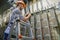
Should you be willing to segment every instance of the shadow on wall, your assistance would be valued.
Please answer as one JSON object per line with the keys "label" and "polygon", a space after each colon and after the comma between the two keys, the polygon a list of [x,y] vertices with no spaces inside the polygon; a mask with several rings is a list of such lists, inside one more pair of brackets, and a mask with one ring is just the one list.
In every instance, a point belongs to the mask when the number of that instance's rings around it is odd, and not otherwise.
{"label": "shadow on wall", "polygon": [[11,5],[10,4],[6,2],[5,4],[0,6],[0,14],[4,14],[2,13],[11,7],[13,6]]}

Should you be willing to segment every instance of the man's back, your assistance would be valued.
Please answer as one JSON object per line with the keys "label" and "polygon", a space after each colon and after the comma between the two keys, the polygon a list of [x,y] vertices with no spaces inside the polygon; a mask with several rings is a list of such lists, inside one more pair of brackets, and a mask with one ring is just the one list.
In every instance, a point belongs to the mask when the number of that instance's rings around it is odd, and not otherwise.
{"label": "man's back", "polygon": [[20,10],[17,8],[15,8],[12,12],[12,14],[10,18],[10,21],[12,21],[12,19],[16,19],[18,16],[21,21],[22,19],[23,21],[24,17],[22,14],[22,10]]}

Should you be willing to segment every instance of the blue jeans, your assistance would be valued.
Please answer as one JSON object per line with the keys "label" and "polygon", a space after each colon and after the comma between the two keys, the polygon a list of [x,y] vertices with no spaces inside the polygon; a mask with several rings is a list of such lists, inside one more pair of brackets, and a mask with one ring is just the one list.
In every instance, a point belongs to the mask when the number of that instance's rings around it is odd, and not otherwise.
{"label": "blue jeans", "polygon": [[9,34],[5,33],[4,34],[4,40],[8,40],[8,38]]}
{"label": "blue jeans", "polygon": [[27,28],[28,30],[29,37],[32,37],[32,33],[31,26],[29,22],[28,21],[25,25],[24,27],[23,25],[24,30],[23,28],[23,35],[25,35],[26,31]]}

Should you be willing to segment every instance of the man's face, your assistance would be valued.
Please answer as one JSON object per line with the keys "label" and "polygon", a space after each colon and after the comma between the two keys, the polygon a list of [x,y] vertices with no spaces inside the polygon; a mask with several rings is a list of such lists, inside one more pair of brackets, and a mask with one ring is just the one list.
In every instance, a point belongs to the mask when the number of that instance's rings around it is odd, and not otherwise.
{"label": "man's face", "polygon": [[22,10],[24,8],[22,4],[19,4],[19,6]]}

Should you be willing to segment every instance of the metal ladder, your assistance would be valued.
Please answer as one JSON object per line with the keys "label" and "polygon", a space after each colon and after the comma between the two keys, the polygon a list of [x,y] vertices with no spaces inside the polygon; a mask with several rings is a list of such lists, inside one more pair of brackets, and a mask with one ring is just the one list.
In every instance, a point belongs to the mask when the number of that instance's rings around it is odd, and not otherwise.
{"label": "metal ladder", "polygon": [[[10,31],[14,32],[13,36],[15,34],[16,37],[15,38],[11,38],[9,39],[12,40],[33,40],[34,36],[32,37],[24,36],[23,35],[21,39],[19,38],[18,37],[19,34],[21,34],[21,26],[24,26],[26,22],[22,21],[19,22],[19,20],[15,22],[14,26],[15,27],[11,29],[14,29]],[[10,32],[10,37],[11,37],[12,32],[11,34]],[[32,33],[32,28],[31,27],[31,31]],[[27,31],[27,30],[26,29],[26,31]],[[32,34],[32,35],[33,35],[34,34]]]}

